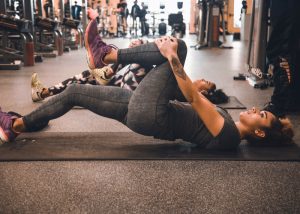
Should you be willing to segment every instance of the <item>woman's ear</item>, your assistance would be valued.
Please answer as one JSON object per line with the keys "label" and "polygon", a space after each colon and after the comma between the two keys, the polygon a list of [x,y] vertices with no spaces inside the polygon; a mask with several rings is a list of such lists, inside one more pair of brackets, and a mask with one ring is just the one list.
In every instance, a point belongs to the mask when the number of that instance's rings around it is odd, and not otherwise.
{"label": "woman's ear", "polygon": [[208,95],[208,92],[205,90],[201,90],[201,94],[206,95]]}
{"label": "woman's ear", "polygon": [[264,138],[266,136],[265,131],[264,131],[260,129],[256,129],[255,131],[255,135],[259,137]]}

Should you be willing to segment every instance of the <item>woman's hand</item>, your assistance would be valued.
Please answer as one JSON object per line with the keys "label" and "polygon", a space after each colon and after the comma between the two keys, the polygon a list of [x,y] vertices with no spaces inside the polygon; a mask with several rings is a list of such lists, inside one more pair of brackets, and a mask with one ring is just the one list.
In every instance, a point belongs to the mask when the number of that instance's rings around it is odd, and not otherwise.
{"label": "woman's hand", "polygon": [[155,40],[155,43],[163,56],[169,60],[173,57],[177,57],[177,53],[178,45],[177,39],[174,37],[169,36],[165,36]]}
{"label": "woman's hand", "polygon": [[145,42],[141,39],[135,39],[131,41],[129,45],[129,48],[131,48],[139,46],[143,44]]}

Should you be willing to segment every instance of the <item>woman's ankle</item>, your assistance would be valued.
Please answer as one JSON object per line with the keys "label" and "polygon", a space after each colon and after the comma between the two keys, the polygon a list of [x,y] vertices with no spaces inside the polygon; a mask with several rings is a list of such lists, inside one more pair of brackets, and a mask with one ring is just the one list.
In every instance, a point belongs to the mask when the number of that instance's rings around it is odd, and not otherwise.
{"label": "woman's ankle", "polygon": [[107,53],[103,59],[103,61],[105,64],[116,63],[117,61],[118,50],[117,49],[113,49],[108,53]]}
{"label": "woman's ankle", "polygon": [[16,133],[18,134],[25,131],[25,127],[24,122],[22,118],[19,118],[15,119],[12,125],[12,130]]}
{"label": "woman's ankle", "polygon": [[47,88],[43,88],[42,92],[41,93],[41,97],[44,99],[50,96],[49,90]]}

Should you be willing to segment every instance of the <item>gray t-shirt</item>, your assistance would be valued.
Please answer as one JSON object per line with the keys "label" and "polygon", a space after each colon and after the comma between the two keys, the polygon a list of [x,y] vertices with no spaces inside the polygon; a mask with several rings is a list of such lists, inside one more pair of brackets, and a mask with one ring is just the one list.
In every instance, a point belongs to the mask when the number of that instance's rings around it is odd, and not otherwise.
{"label": "gray t-shirt", "polygon": [[224,125],[221,131],[218,136],[214,137],[209,131],[206,127],[201,119],[189,103],[184,103],[176,101],[171,101],[170,104],[171,113],[170,116],[171,116],[170,120],[172,124],[173,135],[174,139],[182,139],[189,142],[196,144],[204,148],[211,149],[232,149],[237,148],[241,141],[239,132],[234,122],[229,114],[226,110],[216,106],[217,111],[225,118]]}

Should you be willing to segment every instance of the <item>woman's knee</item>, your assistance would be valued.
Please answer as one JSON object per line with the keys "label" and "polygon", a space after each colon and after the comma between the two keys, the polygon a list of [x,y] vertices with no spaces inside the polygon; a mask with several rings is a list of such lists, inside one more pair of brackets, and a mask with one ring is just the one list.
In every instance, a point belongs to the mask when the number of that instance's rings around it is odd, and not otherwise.
{"label": "woman's knee", "polygon": [[60,93],[62,101],[66,103],[64,104],[73,104],[74,100],[75,102],[77,98],[75,97],[81,89],[80,88],[80,84],[73,84],[69,85],[61,94]]}

